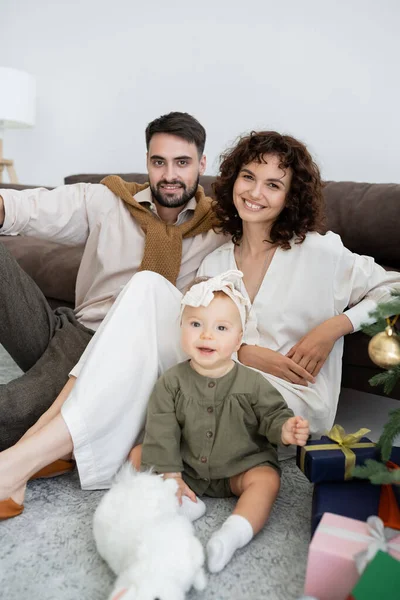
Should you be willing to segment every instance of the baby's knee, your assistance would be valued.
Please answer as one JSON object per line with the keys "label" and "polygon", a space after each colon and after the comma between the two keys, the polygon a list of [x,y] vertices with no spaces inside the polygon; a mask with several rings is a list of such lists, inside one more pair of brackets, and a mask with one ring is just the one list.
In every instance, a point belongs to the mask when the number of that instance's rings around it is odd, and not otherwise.
{"label": "baby's knee", "polygon": [[277,469],[269,466],[263,466],[259,467],[255,467],[248,472],[250,474],[249,483],[254,483],[256,484],[278,492],[280,488],[281,479],[280,474]]}
{"label": "baby's knee", "polygon": [[275,468],[268,466],[260,466],[252,468],[245,472],[231,479],[231,487],[235,495],[240,495],[249,488],[256,488],[262,490],[266,490],[278,493],[280,488],[280,480],[281,482],[280,473]]}

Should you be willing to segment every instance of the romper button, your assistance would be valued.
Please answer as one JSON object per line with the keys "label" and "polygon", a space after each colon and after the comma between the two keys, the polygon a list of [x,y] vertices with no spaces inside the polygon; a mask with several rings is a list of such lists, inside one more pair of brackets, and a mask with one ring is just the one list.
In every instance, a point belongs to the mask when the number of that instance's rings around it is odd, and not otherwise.
{"label": "romper button", "polygon": [[215,387],[215,382],[212,382],[212,381],[208,383],[208,387],[211,388]]}
{"label": "romper button", "polygon": [[201,456],[201,461],[202,463],[206,463],[207,461],[207,457],[203,456],[202,458]]}
{"label": "romper button", "polygon": [[213,413],[214,410],[212,406],[210,406],[207,408],[207,412],[209,413]]}
{"label": "romper button", "polygon": [[208,430],[206,434],[207,438],[211,438],[213,437],[213,433],[211,430],[209,432]]}

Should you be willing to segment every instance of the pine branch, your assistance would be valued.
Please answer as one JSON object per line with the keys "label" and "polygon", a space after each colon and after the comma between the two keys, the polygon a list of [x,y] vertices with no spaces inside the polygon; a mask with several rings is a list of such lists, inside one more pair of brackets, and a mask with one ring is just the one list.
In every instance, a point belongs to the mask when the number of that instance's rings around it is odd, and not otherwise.
{"label": "pine branch", "polygon": [[362,324],[361,327],[362,331],[371,337],[384,330],[387,327],[386,318],[400,314],[400,291],[395,291],[391,293],[391,299],[387,302],[383,302],[377,305],[375,309],[368,314],[375,322],[371,324]]}
{"label": "pine branch", "polygon": [[380,385],[384,385],[384,393],[388,395],[392,391],[400,377],[400,365],[396,365],[396,366],[382,373],[378,373],[369,380],[369,384],[374,387]]}
{"label": "pine branch", "polygon": [[362,479],[370,479],[375,476],[382,474],[387,471],[386,465],[382,463],[372,459],[367,459],[363,465],[354,467],[352,471],[352,476]]}
{"label": "pine branch", "polygon": [[386,472],[375,475],[370,478],[371,483],[376,485],[395,484],[400,484],[400,470],[396,470],[392,471],[387,470]]}
{"label": "pine branch", "polygon": [[375,335],[384,331],[387,325],[386,320],[385,318],[377,318],[376,322],[368,325],[366,324],[361,325],[362,331],[369,336],[372,337]]}
{"label": "pine branch", "polygon": [[352,476],[362,479],[369,479],[371,483],[376,485],[387,484],[400,483],[400,469],[391,471],[383,464],[371,459],[366,459],[365,465],[353,467]]}
{"label": "pine branch", "polygon": [[383,462],[387,462],[389,460],[394,440],[400,433],[400,409],[394,409],[389,412],[389,418],[388,422],[384,425],[383,431],[378,441],[378,447],[380,447],[382,460]]}
{"label": "pine branch", "polygon": [[400,297],[396,299],[393,298],[386,302],[379,303],[372,313],[370,313],[371,317],[373,315],[379,317],[385,318],[394,316],[400,313]]}

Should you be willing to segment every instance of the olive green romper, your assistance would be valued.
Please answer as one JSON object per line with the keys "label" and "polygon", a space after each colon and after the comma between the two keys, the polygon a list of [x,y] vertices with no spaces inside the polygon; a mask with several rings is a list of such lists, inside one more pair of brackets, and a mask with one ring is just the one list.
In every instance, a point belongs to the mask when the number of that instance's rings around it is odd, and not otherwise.
{"label": "olive green romper", "polygon": [[157,382],[149,401],[142,453],[142,470],[153,467],[156,473],[180,472],[187,485],[198,495],[221,497],[233,495],[229,485],[229,478],[257,466],[268,465],[280,472],[276,447],[281,441],[282,424],[294,415],[279,392],[259,373],[238,363],[222,378],[211,378],[200,375],[185,361],[168,370]]}

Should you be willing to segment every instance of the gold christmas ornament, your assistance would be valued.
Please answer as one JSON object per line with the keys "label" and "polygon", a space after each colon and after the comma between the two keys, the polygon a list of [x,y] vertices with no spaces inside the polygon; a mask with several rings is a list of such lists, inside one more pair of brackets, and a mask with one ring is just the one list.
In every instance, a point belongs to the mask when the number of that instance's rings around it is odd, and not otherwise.
{"label": "gold christmas ornament", "polygon": [[373,336],[369,343],[368,350],[369,355],[372,361],[381,368],[388,369],[400,364],[400,338],[392,328],[398,317],[398,314],[391,323],[389,319],[387,319],[388,325],[384,331]]}

